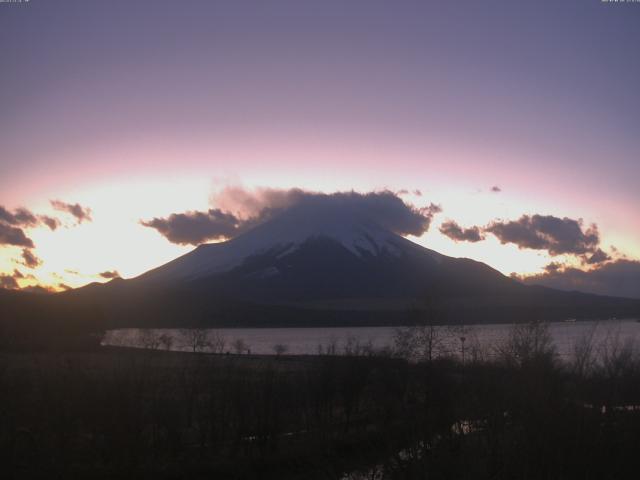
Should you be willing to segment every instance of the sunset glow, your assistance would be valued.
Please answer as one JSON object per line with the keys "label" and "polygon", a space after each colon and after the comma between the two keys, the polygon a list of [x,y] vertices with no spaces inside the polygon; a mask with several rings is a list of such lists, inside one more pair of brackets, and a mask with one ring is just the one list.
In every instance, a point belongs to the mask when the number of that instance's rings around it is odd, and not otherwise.
{"label": "sunset glow", "polygon": [[[519,30],[518,25],[542,14],[550,5],[529,2],[525,8],[509,3],[485,8],[472,1],[461,11],[442,4],[408,4],[392,10],[390,5],[350,3],[337,15],[329,5],[304,8],[293,2],[279,2],[272,8],[256,5],[251,15],[227,1],[187,8],[178,2],[142,7],[149,2],[84,2],[61,8],[60,2],[34,2],[0,10],[0,31],[7,46],[0,60],[4,74],[0,121],[0,204],[10,213],[20,208],[61,221],[55,231],[43,224],[19,226],[35,246],[30,250],[41,262],[24,266],[23,247],[7,241],[0,247],[0,273],[15,277],[19,288],[38,285],[57,290],[109,279],[100,274],[114,271],[128,279],[192,250],[193,245],[176,245],[140,222],[173,214],[219,208],[214,199],[225,187],[291,189],[330,193],[338,191],[392,191],[413,207],[441,206],[428,231],[410,239],[443,254],[480,260],[508,275],[540,274],[550,262],[590,269],[579,256],[520,246],[487,233],[479,242],[455,241],[439,231],[446,220],[467,228],[534,215],[581,220],[584,229],[597,224],[600,249],[612,259],[640,260],[638,134],[640,63],[632,46],[637,43],[640,10],[605,9],[599,2],[566,2],[539,28]],[[53,198],[91,209],[91,221],[77,222],[72,215],[52,208]],[[183,33],[168,39],[167,28]]]}

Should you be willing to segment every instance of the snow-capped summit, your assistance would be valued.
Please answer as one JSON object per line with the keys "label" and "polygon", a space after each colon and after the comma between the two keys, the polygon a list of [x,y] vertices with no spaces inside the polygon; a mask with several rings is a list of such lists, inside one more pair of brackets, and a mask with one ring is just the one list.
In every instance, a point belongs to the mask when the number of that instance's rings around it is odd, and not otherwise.
{"label": "snow-capped summit", "polygon": [[[274,261],[281,260],[299,251],[302,247],[321,240],[338,245],[355,257],[360,259],[384,255],[398,257],[419,251],[428,254],[437,262],[442,255],[424,248],[383,227],[370,218],[356,211],[337,207],[321,209],[309,209],[302,205],[292,207],[234,239],[225,242],[201,245],[191,252],[178,258],[139,277],[142,280],[153,282],[171,282],[192,281],[231,271],[261,256],[271,256]],[[277,269],[266,267],[267,274],[277,274]]]}

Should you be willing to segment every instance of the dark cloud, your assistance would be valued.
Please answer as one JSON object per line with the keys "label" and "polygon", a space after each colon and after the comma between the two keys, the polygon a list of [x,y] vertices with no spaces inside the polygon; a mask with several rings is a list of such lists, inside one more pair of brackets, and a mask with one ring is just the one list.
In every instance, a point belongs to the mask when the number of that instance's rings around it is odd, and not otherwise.
{"label": "dark cloud", "polygon": [[12,226],[5,223],[0,223],[0,245],[8,245],[22,247],[33,248],[34,244],[32,240],[26,236],[24,232],[21,228]]}
{"label": "dark cloud", "polygon": [[289,204],[283,208],[274,208],[267,203],[258,218],[264,217],[265,212],[267,218],[286,208],[295,208],[303,211],[309,218],[320,217],[326,217],[337,218],[341,216],[348,216],[370,222],[402,236],[410,235],[419,236],[428,231],[434,215],[442,211],[441,207],[432,203],[426,207],[418,208],[406,203],[393,192],[387,191],[363,193],[353,192],[339,192],[328,194],[292,190],[284,198],[281,194],[269,197],[279,201],[275,205],[281,204],[282,199],[287,197]]}
{"label": "dark cloud", "polygon": [[422,191],[418,189],[415,189],[413,192],[414,195],[420,197],[423,195]]}
{"label": "dark cloud", "polygon": [[63,291],[67,291],[72,289],[73,288],[68,285],[63,283],[58,283],[58,288]]}
{"label": "dark cloud", "polygon": [[417,208],[404,202],[399,196],[390,191],[362,193],[354,192],[339,192],[328,194],[309,192],[296,189],[285,191],[271,190],[261,197],[263,201],[256,219],[265,219],[284,209],[293,207],[304,210],[311,218],[315,216],[331,216],[350,215],[367,220],[400,235],[411,235],[420,236],[428,230],[434,215],[442,211],[441,207],[434,204],[421,208]]}
{"label": "dark cloud", "polygon": [[232,214],[222,212],[218,209],[211,209],[206,212],[193,211],[184,213],[172,214],[166,218],[154,218],[149,221],[141,221],[141,225],[155,229],[173,243],[186,245],[187,244],[197,245],[210,240],[219,240],[233,237],[239,233],[243,222]]}
{"label": "dark cloud", "polygon": [[101,277],[105,279],[110,279],[119,278],[121,277],[118,271],[114,270],[112,271],[108,271],[102,272],[98,275]]}
{"label": "dark cloud", "polygon": [[13,276],[0,274],[0,288],[5,289],[17,289],[20,287],[19,286],[16,280]]}
{"label": "dark cloud", "polygon": [[202,212],[195,211],[170,215],[165,218],[157,218],[147,221],[141,221],[142,225],[155,229],[173,243],[196,245],[207,241],[229,239],[291,208],[304,209],[309,217],[356,214],[360,218],[365,219],[401,235],[420,235],[428,230],[433,216],[442,210],[434,204],[419,209],[407,204],[395,193],[388,191],[366,193],[348,192],[340,192],[329,194],[310,192],[297,189],[284,190],[264,189],[250,191],[237,187],[229,187],[213,197],[212,201],[217,204],[218,208]]}
{"label": "dark cloud", "polygon": [[5,274],[0,274],[0,288],[9,289],[19,289],[18,280],[25,279],[36,279],[33,275],[29,274],[25,274],[18,270],[19,269],[14,269],[13,273],[9,275]]}
{"label": "dark cloud", "polygon": [[24,208],[15,209],[13,212],[0,205],[0,245],[7,245],[32,248],[34,246],[33,242],[25,233],[23,228],[33,227],[38,224],[38,220],[36,216],[28,210]]}
{"label": "dark cloud", "polygon": [[439,229],[440,232],[453,240],[457,242],[459,241],[478,242],[484,240],[484,237],[479,227],[475,226],[468,228],[463,228],[454,221],[450,220],[442,223]]}
{"label": "dark cloud", "polygon": [[26,274],[18,270],[19,269],[14,269],[13,276],[13,278],[17,280],[20,279],[26,279],[35,280],[35,276],[33,274],[27,273]]}
{"label": "dark cloud", "polygon": [[502,190],[499,186],[495,185],[491,187],[491,192],[496,193],[500,193]]}
{"label": "dark cloud", "polygon": [[78,225],[88,220],[88,222],[92,221],[91,214],[91,209],[83,206],[77,203],[74,204],[63,202],[59,200],[51,200],[50,202],[52,206],[55,210],[62,211],[70,214],[76,218]]}
{"label": "dark cloud", "polygon": [[42,262],[30,249],[24,248],[21,255],[23,260],[21,263],[25,266],[29,268],[35,268],[42,264]]}
{"label": "dark cloud", "polygon": [[576,290],[588,293],[634,298],[640,298],[640,261],[620,259],[599,265],[589,271],[571,267],[553,269],[541,274],[527,277],[521,277],[521,281],[528,284],[536,284],[563,290]]}
{"label": "dark cloud", "polygon": [[59,219],[44,215],[41,215],[37,218],[39,218],[40,222],[47,226],[50,230],[55,231],[61,224],[60,220]]}
{"label": "dark cloud", "polygon": [[[512,243],[523,249],[545,250],[552,256],[565,254],[575,256],[585,265],[595,265],[604,263],[612,260],[612,256],[603,251],[600,247],[600,238],[597,226],[593,224],[585,229],[582,219],[561,218],[550,215],[534,215],[522,215],[518,220],[508,221],[497,220],[484,227],[475,226],[464,229],[455,222],[450,220],[442,224],[440,232],[456,241],[467,241],[476,242],[484,239],[484,234],[490,233],[497,237],[502,244]],[[616,258],[624,258],[612,246],[611,250]]]}
{"label": "dark cloud", "polygon": [[0,221],[12,226],[27,227],[33,227],[39,223],[38,218],[28,210],[24,208],[19,208],[11,212],[4,207],[0,206]]}
{"label": "dark cloud", "polygon": [[593,254],[589,256],[584,258],[584,263],[592,265],[607,262],[613,258],[601,249],[597,248]]}
{"label": "dark cloud", "polygon": [[524,215],[515,221],[496,221],[484,228],[485,232],[491,233],[497,237],[502,244],[513,243],[522,249],[526,248],[540,250],[546,250],[552,255],[568,254],[581,255],[595,252],[598,247],[600,239],[597,227],[593,225],[584,231],[582,221],[568,218],[561,218],[549,215],[545,216],[536,214],[531,216]]}
{"label": "dark cloud", "polygon": [[27,236],[24,230],[26,228],[32,228],[44,224],[52,230],[55,230],[60,224],[59,220],[49,216],[43,215],[36,215],[27,209],[22,207],[16,209],[11,211],[0,205],[0,245],[9,245],[30,248],[34,247],[33,241]]}
{"label": "dark cloud", "polygon": [[548,273],[552,273],[557,272],[561,270],[565,267],[564,265],[558,262],[551,262],[544,267],[545,272]]}

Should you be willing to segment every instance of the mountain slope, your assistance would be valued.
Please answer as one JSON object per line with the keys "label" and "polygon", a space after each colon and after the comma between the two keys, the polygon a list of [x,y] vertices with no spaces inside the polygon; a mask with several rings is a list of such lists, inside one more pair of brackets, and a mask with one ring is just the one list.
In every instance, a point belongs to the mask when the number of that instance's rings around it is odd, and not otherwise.
{"label": "mountain slope", "polygon": [[408,251],[419,249],[423,252],[427,252],[437,262],[443,257],[439,254],[423,248],[376,224],[364,216],[335,209],[315,210],[312,215],[303,207],[293,207],[234,239],[222,243],[201,245],[193,251],[175,260],[142,275],[139,279],[147,282],[164,283],[195,280],[234,269],[257,257],[267,255],[282,258],[314,240],[327,239],[339,244],[356,257],[389,255],[399,256]]}
{"label": "mountain slope", "polygon": [[353,212],[327,211],[310,217],[304,208],[294,207],[239,237],[224,243],[203,245],[171,262],[142,275],[131,282],[146,287],[178,287],[238,299],[274,303],[327,300],[350,298],[423,298],[428,292],[439,295],[467,295],[497,293],[521,289],[521,285],[483,264],[469,260],[448,257],[418,245]]}

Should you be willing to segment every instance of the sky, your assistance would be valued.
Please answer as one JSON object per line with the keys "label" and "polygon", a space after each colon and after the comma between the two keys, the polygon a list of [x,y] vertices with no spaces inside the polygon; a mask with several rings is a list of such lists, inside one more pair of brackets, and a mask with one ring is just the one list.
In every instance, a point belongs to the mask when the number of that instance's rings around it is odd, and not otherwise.
{"label": "sky", "polygon": [[[505,274],[542,275],[579,267],[582,272],[640,259],[640,134],[640,54],[640,3],[592,0],[517,2],[502,0],[439,2],[409,1],[167,1],[27,0],[0,4],[0,233],[0,282],[11,289],[38,285],[58,290],[118,276],[132,277],[190,250],[194,245],[172,243],[163,233],[143,223],[177,214],[221,209],[231,188],[253,195],[266,191],[354,192],[392,192],[410,207],[440,206],[426,231],[408,238],[442,253],[482,260]],[[558,249],[544,219],[567,219],[548,227],[573,229],[573,239],[583,243],[595,224],[598,242]],[[516,227],[545,240],[541,243],[509,236]],[[600,262],[588,262],[599,249],[604,253]]]}

